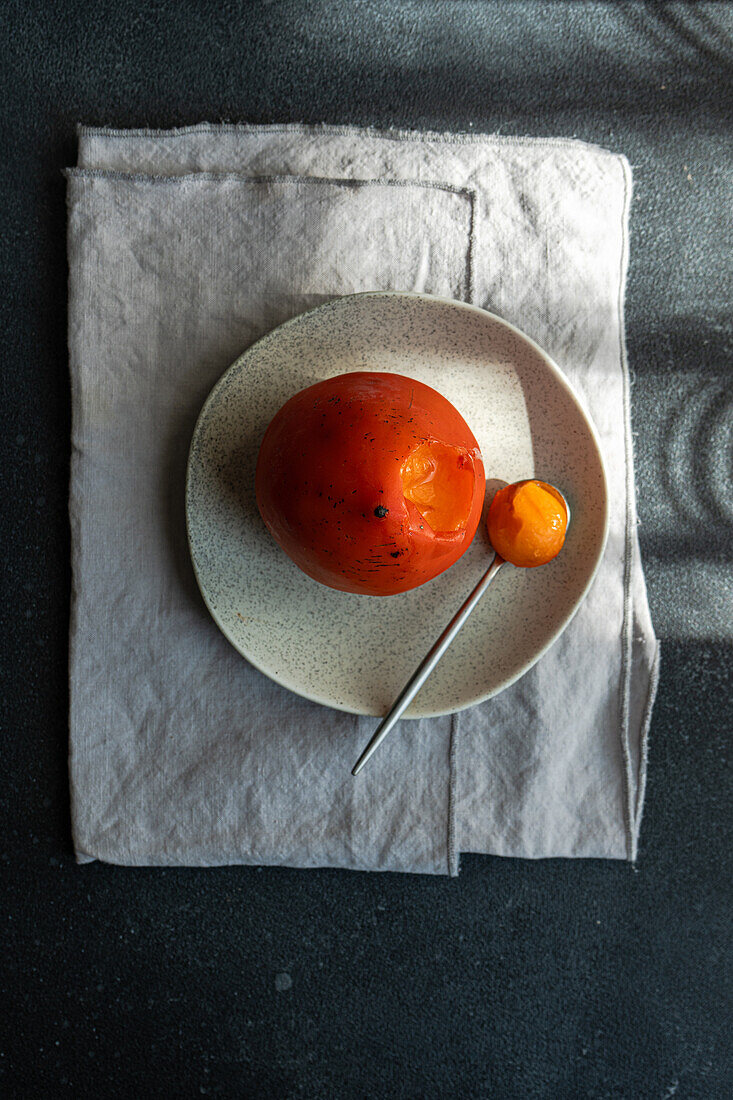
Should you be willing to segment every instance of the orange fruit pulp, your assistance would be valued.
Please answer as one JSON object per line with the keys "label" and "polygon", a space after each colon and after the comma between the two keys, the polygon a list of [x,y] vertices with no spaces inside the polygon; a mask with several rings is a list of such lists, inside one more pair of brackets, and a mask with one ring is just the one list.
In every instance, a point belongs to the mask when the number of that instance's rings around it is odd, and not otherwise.
{"label": "orange fruit pulp", "polygon": [[400,469],[404,497],[413,503],[422,517],[434,532],[455,532],[465,527],[472,509],[475,479],[471,463],[460,449],[435,441],[429,441],[421,444],[408,455]]}
{"label": "orange fruit pulp", "polygon": [[545,564],[555,558],[564,544],[568,521],[568,513],[563,497],[553,486],[539,480],[528,480],[507,486],[496,493],[489,508],[487,523],[490,540],[497,554],[516,566],[531,568]]}

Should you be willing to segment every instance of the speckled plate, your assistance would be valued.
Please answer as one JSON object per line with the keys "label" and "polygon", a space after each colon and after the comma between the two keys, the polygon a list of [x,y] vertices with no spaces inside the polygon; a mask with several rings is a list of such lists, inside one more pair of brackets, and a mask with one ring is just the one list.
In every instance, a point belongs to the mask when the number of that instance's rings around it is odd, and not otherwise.
{"label": "speckled plate", "polygon": [[562,488],[573,516],[564,551],[553,563],[535,570],[504,569],[412,705],[407,717],[431,716],[459,710],[498,693],[528,670],[567,625],[592,581],[605,545],[607,522],[606,482],[596,433],[561,371],[539,347],[515,328],[484,310],[461,303],[415,294],[368,293],[336,299],[277,328],[247,350],[216,384],[199,417],[190,451],[186,491],[188,535],[197,580],[213,619],[233,646],[259,670],[301,696],[350,712],[376,716],[385,713],[421,658],[487,567],[491,549],[482,523],[470,549],[449,571],[409,593],[388,597],[351,595],[329,589],[306,577],[275,544],[260,519],[254,496],[254,475],[259,444],[270,419],[289,396],[316,381],[350,370],[393,371],[414,377],[440,391],[459,409],[479,441],[487,471],[487,505],[497,484],[537,476]]}

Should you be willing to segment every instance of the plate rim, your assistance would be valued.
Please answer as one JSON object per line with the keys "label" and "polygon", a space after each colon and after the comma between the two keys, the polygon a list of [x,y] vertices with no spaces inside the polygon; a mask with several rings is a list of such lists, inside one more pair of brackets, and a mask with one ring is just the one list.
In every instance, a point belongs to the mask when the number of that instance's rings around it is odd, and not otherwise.
{"label": "plate rim", "polygon": [[228,377],[256,349],[275,338],[282,330],[302,322],[305,318],[328,310],[335,302],[344,303],[362,298],[423,300],[450,306],[460,311],[478,314],[505,328],[532,348],[539,356],[579,410],[588,430],[599,462],[602,489],[603,531],[596,559],[586,583],[568,615],[528,663],[524,664],[519,671],[503,680],[496,688],[451,708],[426,711],[418,714],[404,713],[403,719],[416,721],[425,718],[442,717],[455,714],[489,700],[507,689],[529,672],[568,627],[582,604],[597,574],[606,551],[610,523],[608,479],[599,435],[584,401],[552,358],[538,343],[510,321],[482,307],[455,299],[418,292],[386,291],[363,291],[344,295],[335,295],[314,308],[302,312],[274,327],[251,344],[224,371],[210,390],[196,419],[187,455],[184,494],[186,532],[189,555],[197,585],[205,605],[220,632],[231,646],[254,668],[269,679],[306,700],[357,716],[380,717],[370,711],[360,710],[291,685],[284,676],[274,674],[263,667],[232,638],[208,598],[196,563],[191,534],[189,499],[193,453],[200,427],[211,404]]}

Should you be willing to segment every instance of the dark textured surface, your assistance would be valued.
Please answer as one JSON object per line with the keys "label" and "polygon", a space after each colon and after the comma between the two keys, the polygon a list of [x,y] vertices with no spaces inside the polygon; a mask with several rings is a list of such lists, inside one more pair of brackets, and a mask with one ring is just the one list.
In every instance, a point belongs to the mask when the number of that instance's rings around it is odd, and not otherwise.
{"label": "dark textured surface", "polygon": [[[9,1097],[499,1097],[720,1098],[731,1095],[730,996],[730,777],[726,757],[730,718],[730,614],[720,601],[731,532],[724,439],[729,424],[729,232],[731,8],[728,4],[664,5],[409,3],[65,2],[23,1],[2,4],[2,311],[3,637],[3,986],[0,1090]],[[661,685],[652,727],[649,785],[638,868],[597,862],[526,862],[466,857],[459,880],[273,869],[139,870],[74,865],[70,847],[66,782],[66,645],[69,586],[67,517],[69,402],[65,340],[64,166],[75,160],[74,122],[167,126],[204,120],[350,122],[383,126],[576,135],[628,154],[636,179],[627,316],[640,510],[652,609],[664,646]]]}

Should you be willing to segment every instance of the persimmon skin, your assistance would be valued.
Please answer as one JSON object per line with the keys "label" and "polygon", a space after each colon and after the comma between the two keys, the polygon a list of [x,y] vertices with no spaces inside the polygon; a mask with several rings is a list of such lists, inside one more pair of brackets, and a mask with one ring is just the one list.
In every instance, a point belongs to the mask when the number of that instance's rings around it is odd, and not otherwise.
{"label": "persimmon skin", "polygon": [[[484,467],[475,437],[455,407],[434,389],[409,377],[386,372],[350,372],[317,383],[291,397],[275,415],[263,437],[255,477],[256,498],[263,521],[277,543],[302,570],[316,581],[346,592],[384,596],[407,591],[432,579],[456,562],[470,545],[480,520],[485,489]],[[447,453],[456,466],[446,484],[455,485],[455,478],[473,478],[473,492],[456,494],[465,512],[454,530],[435,532],[412,500],[406,498],[402,472],[408,458],[422,443],[447,445],[438,455],[441,463]],[[446,516],[445,506],[437,514]]]}
{"label": "persimmon skin", "polygon": [[497,555],[518,567],[531,568],[546,564],[555,558],[564,544],[568,521],[567,509],[563,497],[556,488],[542,481],[530,480],[507,485],[495,493],[488,511],[487,524],[490,539]]}

